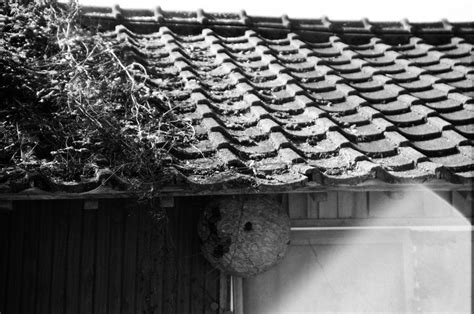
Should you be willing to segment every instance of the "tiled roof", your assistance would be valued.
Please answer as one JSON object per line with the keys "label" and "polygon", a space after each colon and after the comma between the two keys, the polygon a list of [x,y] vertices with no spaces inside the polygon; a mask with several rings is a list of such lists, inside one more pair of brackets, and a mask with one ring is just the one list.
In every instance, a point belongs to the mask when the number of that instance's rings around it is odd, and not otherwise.
{"label": "tiled roof", "polygon": [[82,13],[88,23],[100,24],[104,33],[130,47],[131,57],[160,73],[174,77],[176,112],[181,119],[186,119],[193,125],[198,141],[191,147],[172,147],[173,173],[195,187],[220,189],[224,186],[250,185],[288,189],[304,186],[308,183],[324,185],[351,185],[365,182],[406,183],[439,182],[458,184],[471,184],[474,173],[473,147],[474,129],[474,23],[411,23],[407,21],[384,23],[372,23],[367,20],[334,22],[327,19],[297,20],[284,16],[280,18],[252,17],[245,14],[207,14],[201,11],[184,13],[155,10],[124,10],[116,8],[83,8]]}

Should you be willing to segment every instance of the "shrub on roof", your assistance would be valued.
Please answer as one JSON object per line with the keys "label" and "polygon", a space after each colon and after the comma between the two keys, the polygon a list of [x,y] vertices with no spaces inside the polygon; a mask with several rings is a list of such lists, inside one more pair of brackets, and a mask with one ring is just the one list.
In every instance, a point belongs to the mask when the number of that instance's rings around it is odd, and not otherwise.
{"label": "shrub on roof", "polygon": [[77,2],[67,6],[49,2],[45,4],[31,3],[27,5],[12,4],[4,10],[7,18],[0,33],[0,91],[0,168],[4,171],[34,171],[62,181],[79,181],[92,176],[101,168],[110,168],[113,172],[134,182],[137,188],[154,185],[161,172],[164,158],[174,145],[185,145],[193,143],[192,126],[174,117],[174,105],[162,90],[152,87],[149,81],[147,65],[127,43],[110,34],[104,34],[81,26]]}

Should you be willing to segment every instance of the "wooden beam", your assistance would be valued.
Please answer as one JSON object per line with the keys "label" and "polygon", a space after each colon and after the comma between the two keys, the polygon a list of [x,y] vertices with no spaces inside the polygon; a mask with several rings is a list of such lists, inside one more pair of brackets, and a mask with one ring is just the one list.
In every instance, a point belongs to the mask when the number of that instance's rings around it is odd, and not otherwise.
{"label": "wooden beam", "polygon": [[368,227],[391,226],[403,227],[416,226],[467,226],[472,223],[472,218],[463,218],[444,217],[440,218],[373,218],[361,219],[357,218],[339,219],[291,219],[291,228],[322,227]]}
{"label": "wooden beam", "polygon": [[59,192],[55,193],[49,193],[45,192],[42,194],[17,193],[17,194],[10,193],[6,194],[0,194],[0,200],[9,200],[13,201],[18,200],[64,200],[69,199],[73,200],[82,199],[101,199],[124,198],[135,198],[138,196],[136,194],[129,192],[124,192],[119,191],[112,193],[100,193],[96,194],[82,193],[63,193]]}
{"label": "wooden beam", "polygon": [[243,314],[244,312],[243,299],[243,285],[242,278],[240,277],[233,276],[232,279],[233,299],[233,306],[234,304],[233,313],[236,314]]}
{"label": "wooden beam", "polygon": [[[182,186],[160,188],[159,192],[175,196],[224,195],[249,194],[267,194],[286,193],[290,194],[297,193],[314,193],[334,191],[404,191],[408,190],[413,191],[426,191],[426,189],[434,191],[472,191],[473,187],[469,184],[450,184],[443,181],[424,184],[391,184],[380,181],[371,180],[357,185],[348,185],[326,186],[313,182],[308,182],[305,187],[293,188],[268,188],[262,187],[258,190],[253,188],[227,189],[215,190],[211,191],[207,189],[198,190]],[[59,192],[51,193],[44,191],[41,193],[33,193],[8,193],[0,194],[0,200],[43,200],[66,199],[89,199],[112,198],[136,198],[137,194],[127,191],[102,191],[78,193],[73,193]]]}
{"label": "wooden beam", "polygon": [[430,190],[435,191],[473,191],[472,184],[454,184],[439,180],[426,183],[389,183],[378,180],[370,180],[354,185],[324,185],[314,182],[307,182],[305,186],[294,188],[266,188],[262,187],[258,190],[251,188],[243,188],[215,190],[211,191],[207,190],[188,189],[180,186],[172,187],[164,187],[159,191],[183,196],[190,195],[217,195],[240,194],[251,194],[255,193],[262,194],[287,193],[298,193],[340,191],[422,191]]}

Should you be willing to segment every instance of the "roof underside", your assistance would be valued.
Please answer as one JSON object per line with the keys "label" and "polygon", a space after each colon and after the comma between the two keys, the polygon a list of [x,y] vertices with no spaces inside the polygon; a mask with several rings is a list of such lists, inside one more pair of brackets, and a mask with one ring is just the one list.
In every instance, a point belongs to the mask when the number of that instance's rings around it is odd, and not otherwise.
{"label": "roof underside", "polygon": [[[173,160],[170,170],[174,177],[166,186],[185,184],[200,189],[219,190],[230,187],[249,186],[289,190],[309,186],[332,186],[353,185],[381,182],[390,184],[445,183],[465,186],[471,184],[474,173],[472,141],[474,136],[474,56],[473,51],[474,23],[450,23],[446,21],[417,24],[406,22],[371,23],[367,20],[334,22],[327,19],[293,20],[285,16],[278,18],[250,17],[245,14],[207,14],[201,11],[184,13],[155,10],[123,10],[117,8],[83,8],[84,23],[100,25],[104,34],[129,46],[131,57],[160,74],[156,79],[156,88],[174,89],[177,116],[193,125],[198,141],[192,146],[170,148]],[[173,77],[172,82],[162,86],[162,76]]]}

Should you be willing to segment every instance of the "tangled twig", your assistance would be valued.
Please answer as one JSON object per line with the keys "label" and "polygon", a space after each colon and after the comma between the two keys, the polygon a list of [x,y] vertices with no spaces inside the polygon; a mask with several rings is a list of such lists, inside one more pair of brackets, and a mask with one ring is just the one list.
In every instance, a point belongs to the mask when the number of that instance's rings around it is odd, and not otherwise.
{"label": "tangled twig", "polygon": [[29,170],[40,171],[63,181],[74,181],[93,176],[98,169],[106,167],[126,178],[130,178],[136,190],[156,190],[157,178],[163,168],[162,161],[176,145],[186,145],[194,148],[195,130],[190,122],[175,118],[181,106],[173,104],[167,95],[153,84],[146,65],[124,58],[130,50],[114,36],[105,35],[81,27],[77,2],[65,7],[52,2],[44,5],[31,3],[24,7],[13,2],[7,12],[10,17],[0,33],[0,41],[5,43],[5,49],[0,50],[0,64],[5,70],[0,75],[0,116],[0,166],[14,166]]}

